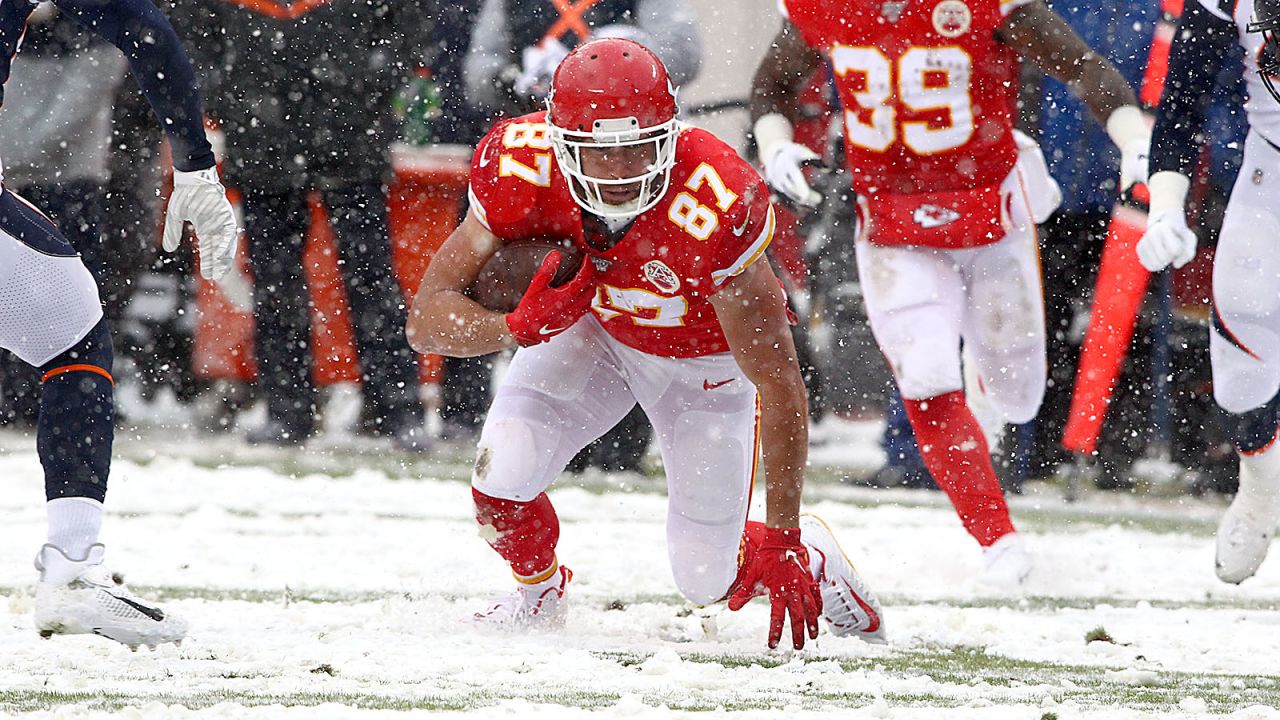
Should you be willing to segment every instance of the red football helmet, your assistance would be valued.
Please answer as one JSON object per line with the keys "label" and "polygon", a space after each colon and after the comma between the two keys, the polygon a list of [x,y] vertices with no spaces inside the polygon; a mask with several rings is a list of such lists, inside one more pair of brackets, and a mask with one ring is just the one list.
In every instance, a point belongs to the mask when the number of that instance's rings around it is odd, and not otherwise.
{"label": "red football helmet", "polygon": [[[547,101],[549,133],[557,160],[568,180],[571,193],[578,204],[594,214],[607,217],[632,217],[654,206],[666,191],[675,157],[675,140],[678,133],[676,97],[665,67],[653,52],[636,42],[619,38],[606,38],[587,42],[568,54],[556,69]],[[618,149],[619,156],[627,149],[652,145],[652,150],[642,156],[644,171],[625,177],[591,175],[584,172],[582,151]],[[631,195],[631,186],[638,186],[639,193],[632,199],[610,202],[611,196]]]}

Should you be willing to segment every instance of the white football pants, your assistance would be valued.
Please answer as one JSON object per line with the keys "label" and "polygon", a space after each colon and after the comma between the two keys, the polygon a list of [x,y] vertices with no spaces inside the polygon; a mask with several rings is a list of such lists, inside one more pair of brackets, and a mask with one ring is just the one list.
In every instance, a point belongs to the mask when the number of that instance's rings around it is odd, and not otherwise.
{"label": "white football pants", "polygon": [[738,560],[758,454],[757,392],[729,353],[682,359],[654,356],[631,348],[610,337],[590,314],[550,342],[517,350],[489,411],[479,442],[479,454],[489,457],[482,474],[473,475],[472,487],[492,497],[528,502],[547,489],[577,452],[613,427],[638,401],[653,425],[666,473],[668,496],[667,532],[669,561],[678,590],[693,603],[708,604],[723,598],[737,575]]}
{"label": "white football pants", "polygon": [[0,347],[10,351],[32,366],[39,367],[74,346],[99,322],[103,314],[96,283],[76,251],[47,217],[9,190],[0,190]]}
{"label": "white football pants", "polygon": [[[1043,291],[1035,226],[1025,220],[996,243],[976,248],[953,250],[908,245],[894,246],[874,245],[861,238],[856,245],[858,269],[871,329],[888,361],[904,399],[921,400],[964,389],[960,342],[973,358],[986,395],[1009,423],[1023,423],[1035,417],[1043,397],[1047,374]],[[1014,203],[1026,201],[1019,187]]]}
{"label": "white football pants", "polygon": [[1280,389],[1280,152],[1251,131],[1246,141],[1243,162],[1226,210],[1214,263],[1212,289],[1216,329],[1209,334],[1214,393],[1217,403],[1230,413],[1241,414],[1266,404]]}

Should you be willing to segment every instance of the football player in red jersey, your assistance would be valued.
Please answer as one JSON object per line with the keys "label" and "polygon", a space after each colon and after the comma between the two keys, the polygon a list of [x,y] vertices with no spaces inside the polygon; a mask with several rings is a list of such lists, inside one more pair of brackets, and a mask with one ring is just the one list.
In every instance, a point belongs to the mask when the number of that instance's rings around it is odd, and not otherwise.
{"label": "football player in red jersey", "polygon": [[[512,567],[518,590],[475,615],[479,622],[514,627],[563,623],[569,570],[557,562],[558,518],[545,491],[575,453],[611,427],[638,402],[654,424],[668,481],[668,556],[677,588],[691,601],[705,605],[727,598],[735,611],[755,595],[768,594],[771,605],[770,647],[777,645],[788,615],[796,648],[815,635],[822,616],[834,634],[877,639],[884,633],[878,606],[822,521],[798,513],[808,443],[806,401],[780,282],[762,256],[773,236],[775,219],[763,181],[734,151],[710,133],[680,124],[668,73],[653,52],[629,40],[605,39],[585,43],[567,56],[554,75],[547,111],[499,122],[479,144],[472,166],[469,214],[432,260],[414,303],[407,332],[418,350],[467,357],[520,345],[487,416],[471,485],[483,536]],[[506,242],[545,236],[570,238],[586,257],[574,279],[551,287],[556,258],[549,257],[514,311],[505,315],[481,307],[464,294],[488,259]],[[747,522],[748,505],[761,453],[767,493],[767,522]]]}
{"label": "football player in red jersey", "polygon": [[830,65],[843,110],[848,165],[859,202],[858,269],[872,329],[894,372],[927,467],[955,506],[967,530],[984,547],[985,579],[996,585],[1017,585],[1030,573],[1031,561],[1010,519],[981,428],[965,401],[961,343],[979,380],[967,389],[982,396],[1009,423],[1032,420],[1042,399],[1046,375],[1043,303],[1035,228],[1057,205],[1059,193],[1034,142],[1014,131],[1020,54],[1075,90],[1122,151],[1122,185],[1144,179],[1149,131],[1131,88],[1106,60],[1093,52],[1040,0],[784,0],[781,4],[787,19],[755,75],[751,109],[767,180],[779,192],[800,203],[813,204],[816,193],[806,184],[803,167],[817,158],[793,142],[787,114],[804,82],[825,59]]}

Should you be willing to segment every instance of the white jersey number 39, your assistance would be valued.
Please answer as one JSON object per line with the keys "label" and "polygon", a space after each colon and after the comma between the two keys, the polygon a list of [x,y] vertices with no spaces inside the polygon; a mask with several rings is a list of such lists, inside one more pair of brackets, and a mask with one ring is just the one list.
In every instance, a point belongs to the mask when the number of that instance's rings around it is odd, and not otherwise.
{"label": "white jersey number 39", "polygon": [[[899,139],[916,154],[925,155],[948,151],[964,145],[974,133],[973,113],[970,95],[971,57],[962,49],[954,47],[932,48],[909,48],[897,60],[896,67],[879,48],[836,45],[830,53],[835,73],[849,82],[857,82],[862,89],[852,94],[859,108],[845,109],[845,123],[848,139],[856,146],[875,152],[885,152]],[[893,100],[895,96],[902,107],[914,113],[946,112],[945,124],[900,119]],[[860,82],[848,76],[861,77]]]}

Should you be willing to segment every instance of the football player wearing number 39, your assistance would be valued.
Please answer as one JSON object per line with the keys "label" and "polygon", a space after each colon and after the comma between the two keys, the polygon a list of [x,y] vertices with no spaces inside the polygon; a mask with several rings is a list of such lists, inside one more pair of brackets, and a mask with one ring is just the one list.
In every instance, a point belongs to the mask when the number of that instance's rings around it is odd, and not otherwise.
{"label": "football player wearing number 39", "polygon": [[[476,622],[510,628],[557,625],[565,621],[571,571],[556,560],[559,522],[546,490],[577,452],[620,420],[638,402],[650,417],[659,443],[668,482],[667,553],[676,585],[685,598],[704,605],[726,599],[735,611],[756,595],[768,595],[772,610],[768,644],[777,646],[789,617],[794,647],[817,635],[820,616],[835,635],[880,639],[883,632],[879,607],[823,522],[798,513],[807,446],[806,396],[790,334],[783,290],[763,254],[776,226],[768,192],[757,173],[714,135],[678,122],[674,90],[658,57],[629,39],[603,39],[585,43],[567,56],[553,75],[547,110],[498,123],[480,143],[472,166],[469,214],[431,261],[411,312],[407,334],[417,350],[468,357],[519,345],[482,429],[472,487],[480,533],[512,568],[517,589],[475,614]],[[552,287],[555,258],[548,259],[513,312],[504,314],[486,309],[464,295],[490,257],[507,242],[550,236],[570,239],[586,258],[574,279]],[[768,502],[766,522],[749,522],[746,515],[761,456]]]}
{"label": "football player wearing number 39", "polygon": [[1061,197],[1034,142],[1013,130],[1021,55],[1072,88],[1122,151],[1121,185],[1144,180],[1149,131],[1130,87],[1106,60],[1093,52],[1040,0],[783,0],[785,21],[754,78],[751,112],[767,180],[780,193],[799,203],[813,204],[816,194],[805,181],[803,165],[817,158],[794,144],[786,114],[796,108],[795,95],[822,61],[830,63],[844,113],[845,142],[860,224],[856,258],[871,327],[894,372],[927,467],[952,501],[965,527],[984,549],[984,580],[999,586],[1020,585],[1031,571],[1031,560],[1013,526],[978,422],[965,402],[961,342],[980,382],[970,383],[1010,423],[1026,422],[1037,414],[1046,378],[1044,311],[1035,226],[1053,211]]}

